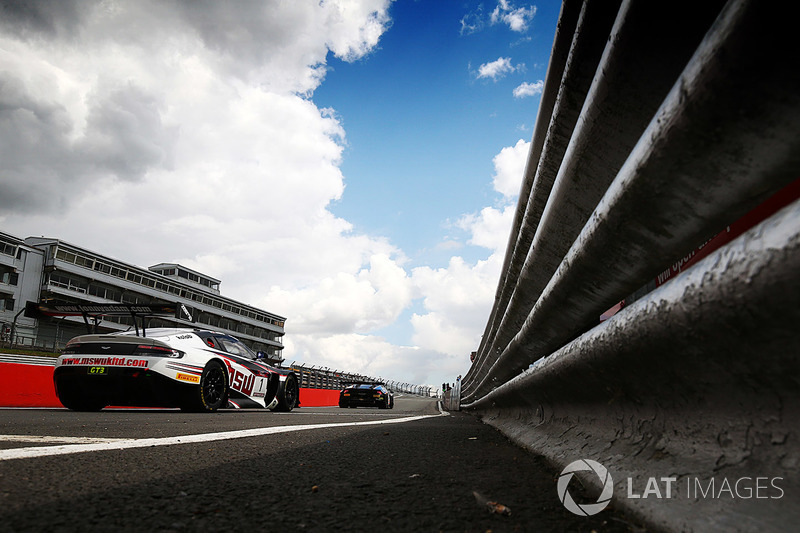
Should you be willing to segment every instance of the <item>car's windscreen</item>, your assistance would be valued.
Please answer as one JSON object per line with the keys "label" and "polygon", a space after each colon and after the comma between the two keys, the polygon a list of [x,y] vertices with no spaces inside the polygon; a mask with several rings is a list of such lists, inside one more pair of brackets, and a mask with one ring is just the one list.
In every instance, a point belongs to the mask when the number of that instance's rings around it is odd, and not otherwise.
{"label": "car's windscreen", "polygon": [[257,355],[253,352],[245,345],[239,341],[230,337],[217,336],[216,338],[223,349],[225,351],[232,354],[255,360]]}

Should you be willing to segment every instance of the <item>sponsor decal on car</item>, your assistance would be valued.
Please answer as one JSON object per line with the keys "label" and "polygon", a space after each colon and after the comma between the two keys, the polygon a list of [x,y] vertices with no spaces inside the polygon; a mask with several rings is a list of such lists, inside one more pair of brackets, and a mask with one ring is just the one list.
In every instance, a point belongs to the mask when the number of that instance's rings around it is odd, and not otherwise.
{"label": "sponsor decal on car", "polygon": [[192,383],[199,383],[200,381],[200,376],[196,375],[192,375],[180,373],[177,373],[176,379]]}
{"label": "sponsor decal on car", "polygon": [[144,359],[132,359],[121,357],[79,357],[77,358],[65,358],[62,362],[63,365],[81,365],[104,366],[114,366],[133,367],[148,368],[148,361]]}
{"label": "sponsor decal on car", "polygon": [[235,369],[231,368],[231,388],[250,396],[252,392],[255,379],[255,375],[246,376]]}

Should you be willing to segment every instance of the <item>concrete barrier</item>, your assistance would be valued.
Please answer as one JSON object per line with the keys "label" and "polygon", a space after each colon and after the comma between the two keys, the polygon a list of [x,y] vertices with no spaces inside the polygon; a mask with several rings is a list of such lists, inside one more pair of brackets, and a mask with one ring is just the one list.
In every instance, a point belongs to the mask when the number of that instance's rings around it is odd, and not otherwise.
{"label": "concrete barrier", "polygon": [[[596,460],[609,469],[615,480],[614,504],[668,529],[706,531],[789,531],[800,518],[800,400],[800,337],[794,332],[800,319],[800,202],[796,203],[697,264],[692,269],[561,348],[538,365],[466,407],[522,444],[561,466],[581,457]],[[641,494],[651,478],[675,478],[672,498],[629,498],[628,493]],[[764,498],[748,497],[744,486],[753,483],[770,486],[762,491]],[[726,479],[733,493],[719,492]],[[714,496],[702,496],[714,485]],[[739,494],[733,484],[740,482]]]}

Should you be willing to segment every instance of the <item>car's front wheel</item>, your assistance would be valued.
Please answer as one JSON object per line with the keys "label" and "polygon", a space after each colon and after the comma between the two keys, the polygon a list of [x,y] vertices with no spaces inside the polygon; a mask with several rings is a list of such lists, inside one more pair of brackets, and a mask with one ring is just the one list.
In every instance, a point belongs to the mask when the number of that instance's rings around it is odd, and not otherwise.
{"label": "car's front wheel", "polygon": [[280,411],[287,412],[292,410],[296,406],[299,394],[299,390],[296,378],[292,375],[288,375],[284,384],[282,395],[279,391],[278,405],[273,409],[276,411]]}
{"label": "car's front wheel", "polygon": [[224,369],[220,363],[216,361],[210,361],[203,370],[200,381],[199,386],[193,389],[184,405],[182,406],[182,410],[192,412],[214,412],[227,404],[229,390],[228,389],[227,376]]}

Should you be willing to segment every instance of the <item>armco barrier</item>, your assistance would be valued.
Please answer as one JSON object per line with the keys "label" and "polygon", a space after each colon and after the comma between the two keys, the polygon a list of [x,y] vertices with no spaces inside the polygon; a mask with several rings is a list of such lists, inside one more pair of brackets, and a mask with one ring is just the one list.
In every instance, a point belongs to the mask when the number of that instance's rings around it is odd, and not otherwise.
{"label": "armco barrier", "polygon": [[[32,364],[0,362],[0,407],[62,407],[55,393],[53,382],[53,360],[49,358],[42,358],[30,357],[28,360],[37,362]],[[300,388],[301,407],[338,406],[339,390]]]}
{"label": "armco barrier", "polygon": [[[798,440],[800,360],[796,326],[800,321],[800,204],[795,204],[710,256],[690,270],[556,351],[542,362],[469,406],[487,422],[560,465],[582,457],[602,463],[616,478],[614,502],[646,517],[650,522],[675,530],[788,531],[800,515],[800,444]],[[628,498],[628,493],[641,494],[653,477],[664,492],[663,478],[674,477],[673,498]],[[759,498],[747,493],[757,482],[764,487]]]}
{"label": "armco barrier", "polygon": [[644,0],[564,0],[513,227],[492,310],[471,368],[462,379],[461,406],[563,468],[579,460],[599,462],[614,479],[613,504],[670,531],[788,531],[800,521],[800,338],[800,310],[800,76],[784,55],[796,47],[792,17],[786,8],[758,0],[676,1],[669,8]]}

